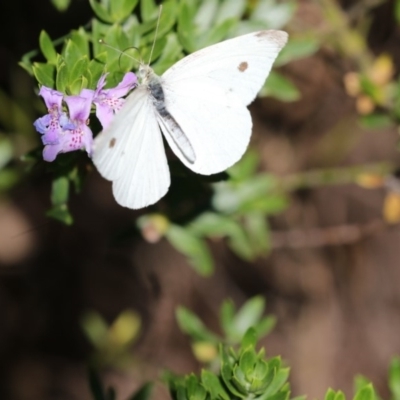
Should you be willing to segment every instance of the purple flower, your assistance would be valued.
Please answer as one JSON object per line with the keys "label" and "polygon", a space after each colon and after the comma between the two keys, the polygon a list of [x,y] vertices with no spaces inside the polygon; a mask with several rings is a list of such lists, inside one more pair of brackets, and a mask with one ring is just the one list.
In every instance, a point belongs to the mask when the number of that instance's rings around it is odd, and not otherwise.
{"label": "purple flower", "polygon": [[81,149],[85,149],[90,156],[91,154],[93,137],[92,132],[87,125],[93,98],[93,91],[87,89],[83,89],[79,96],[66,96],[64,100],[68,107],[69,111],[69,123],[63,126],[61,130],[58,132],[57,141],[54,143],[45,143],[46,145],[43,151],[43,158],[47,161],[54,161],[58,154],[77,150]]}
{"label": "purple flower", "polygon": [[48,114],[36,120],[34,123],[36,130],[43,135],[42,140],[43,144],[49,145],[58,143],[58,139],[64,128],[65,129],[71,129],[71,125],[66,113],[62,109],[62,104],[63,94],[57,91],[44,86],[42,86],[40,90],[39,94],[44,100],[48,110]]}
{"label": "purple flower", "polygon": [[94,92],[93,101],[96,106],[96,115],[102,125],[103,129],[107,128],[113,118],[114,114],[120,110],[125,101],[122,97],[135,87],[137,83],[137,78],[135,74],[131,72],[127,72],[124,76],[122,80],[115,88],[107,89],[103,89],[106,83],[106,78],[107,74],[102,75],[98,82],[96,90]]}

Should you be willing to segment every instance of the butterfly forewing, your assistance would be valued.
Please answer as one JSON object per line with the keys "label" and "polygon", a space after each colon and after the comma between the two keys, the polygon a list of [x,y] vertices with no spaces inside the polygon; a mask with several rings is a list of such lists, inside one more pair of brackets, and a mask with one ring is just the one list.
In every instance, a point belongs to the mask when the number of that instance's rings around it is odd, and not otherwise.
{"label": "butterfly forewing", "polygon": [[118,203],[123,206],[134,209],[141,208],[154,203],[164,196],[170,184],[170,177],[161,133],[155,115],[155,111],[147,90],[145,86],[140,86],[129,96],[124,106],[114,119],[109,127],[96,137],[93,160],[98,170],[105,178],[113,181],[113,193]]}
{"label": "butterfly forewing", "polygon": [[250,115],[246,106],[254,99],[264,83],[279,52],[286,42],[287,33],[279,31],[260,31],[222,42],[189,55],[172,66],[162,77],[166,108],[182,129],[191,145],[196,156],[195,163],[188,162],[177,145],[171,139],[166,128],[162,129],[170,146],[185,165],[196,172],[207,175],[223,171],[239,160],[245,151],[249,142],[252,125]]}

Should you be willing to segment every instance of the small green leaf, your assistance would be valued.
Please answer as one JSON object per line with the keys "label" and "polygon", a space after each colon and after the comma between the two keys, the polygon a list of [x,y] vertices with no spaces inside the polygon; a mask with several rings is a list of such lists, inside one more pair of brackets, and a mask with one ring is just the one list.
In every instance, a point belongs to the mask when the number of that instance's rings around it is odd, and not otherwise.
{"label": "small green leaf", "polygon": [[88,34],[82,27],[78,29],[80,30],[75,30],[71,32],[71,36],[70,37],[71,41],[75,44],[79,52],[79,58],[84,57],[84,56],[89,57],[89,47]]}
{"label": "small green leaf", "polygon": [[372,114],[364,115],[360,117],[360,122],[361,126],[367,129],[383,129],[393,125],[393,121],[391,117],[389,115],[381,113],[374,113]]}
{"label": "small green leaf", "polygon": [[250,148],[244,155],[241,160],[228,169],[228,172],[231,178],[236,181],[244,181],[250,178],[255,175],[258,166],[260,161],[260,158],[257,152]]}
{"label": "small green leaf", "polygon": [[239,20],[245,11],[246,7],[246,0],[223,0],[218,10],[214,22],[216,26],[223,22],[229,19],[234,19]]}
{"label": "small green leaf", "polygon": [[42,30],[39,37],[39,42],[40,48],[47,61],[52,64],[56,64],[57,60],[57,54],[53,44],[48,34],[43,30]]}
{"label": "small green leaf", "polygon": [[257,333],[258,337],[261,338],[265,336],[272,331],[276,324],[276,317],[272,315],[271,315],[264,318],[255,326]]}
{"label": "small green leaf", "polygon": [[54,88],[54,83],[55,73],[56,69],[54,65],[41,63],[34,63],[33,66],[33,72],[35,77],[40,84],[50,88]]}
{"label": "small green leaf", "polygon": [[225,334],[228,338],[230,338],[232,334],[233,331],[234,333],[234,323],[235,309],[233,301],[229,299],[230,300],[224,300],[224,301],[221,306],[220,313],[220,319],[223,330]]}
{"label": "small green leaf", "polygon": [[127,18],[132,12],[136,6],[138,2],[138,0],[114,0],[110,2],[110,10],[113,21],[120,22]]}
{"label": "small green leaf", "polygon": [[296,38],[289,40],[289,41],[280,52],[275,63],[274,62],[275,67],[283,65],[295,60],[308,57],[315,53],[319,49],[320,45],[318,40],[314,37],[309,37],[305,38]]}
{"label": "small green leaf", "polygon": [[281,369],[277,370],[272,382],[269,384],[267,388],[262,397],[265,399],[269,398],[276,394],[283,386],[287,381],[289,376],[290,369],[288,368],[279,368]]}
{"label": "small green leaf", "polygon": [[237,21],[234,19],[228,19],[213,28],[209,29],[204,35],[198,36],[198,40],[196,43],[196,50],[206,47],[219,42],[226,38],[236,24]]}
{"label": "small green leaf", "polygon": [[64,93],[66,92],[66,89],[69,83],[68,78],[69,75],[67,65],[64,63],[66,62],[62,62],[58,65],[57,70],[56,85],[56,89],[61,92]]}
{"label": "small green leaf", "polygon": [[198,9],[194,20],[194,24],[198,27],[200,33],[206,32],[208,30],[213,26],[213,21],[218,9],[218,0],[204,0],[199,3]]}
{"label": "small green leaf", "polygon": [[400,24],[400,0],[395,0],[394,9],[394,13],[397,24]]}
{"label": "small green leaf", "polygon": [[230,398],[228,394],[224,388],[223,387],[218,377],[211,372],[206,370],[202,370],[201,375],[201,380],[203,384],[205,389],[210,393],[211,397],[211,399],[216,399],[229,400]]}
{"label": "small green leaf", "polygon": [[69,182],[67,177],[63,176],[57,178],[52,182],[51,201],[53,205],[61,205],[67,202],[68,201],[69,191]]}
{"label": "small green leaf", "polygon": [[115,22],[109,14],[109,12],[104,6],[102,3],[97,2],[97,0],[89,0],[89,2],[94,12],[98,18],[106,22],[111,23]]}
{"label": "small green leaf", "polygon": [[264,22],[264,30],[266,26],[269,29],[280,29],[291,19],[295,12],[296,8],[296,2],[288,0],[287,1],[278,3],[274,1],[261,1],[257,2],[257,5],[253,11],[250,17],[253,20],[258,20]]}
{"label": "small green leaf", "polygon": [[51,0],[51,1],[54,6],[59,12],[63,12],[67,10],[68,9],[71,2],[71,0]]}
{"label": "small green leaf", "polygon": [[175,33],[170,33],[167,37],[166,43],[161,55],[157,61],[153,66],[155,72],[160,75],[163,73],[171,66],[182,57],[182,48]]}
{"label": "small green leaf", "polygon": [[301,96],[299,91],[293,83],[292,83],[286,78],[274,71],[271,71],[266,82],[264,86],[261,90],[259,95],[262,97],[265,96],[269,96],[274,97],[282,101],[289,102],[298,100]]}
{"label": "small green leaf", "polygon": [[12,159],[13,155],[13,146],[12,142],[6,135],[0,134],[0,169],[1,169]]}
{"label": "small green leaf", "polygon": [[256,325],[260,319],[264,311],[265,307],[265,301],[263,297],[259,296],[255,296],[247,301],[240,309],[237,313],[234,319],[234,322],[237,335],[241,336],[250,328]]}
{"label": "small green leaf", "polygon": [[70,70],[69,75],[69,82],[73,82],[82,77],[86,72],[89,66],[89,61],[87,56],[84,56],[76,62],[72,67]]}
{"label": "small green leaf", "polygon": [[68,65],[69,69],[73,67],[81,58],[83,56],[87,54],[83,54],[79,46],[75,42],[70,39],[66,42],[66,44],[63,50],[62,54],[64,62]]}
{"label": "small green leaf", "polygon": [[166,237],[173,246],[179,251],[188,257],[190,263],[196,270],[200,274],[204,276],[208,276],[214,271],[214,264],[209,250],[205,242],[191,233],[189,230],[176,225],[171,224],[166,233]]}
{"label": "small green leaf", "polygon": [[247,234],[252,248],[255,255],[266,255],[270,249],[271,245],[270,232],[268,223],[266,218],[263,212],[258,211],[254,211],[249,213],[244,216],[244,222],[245,230]]}
{"label": "small green leaf", "polygon": [[154,0],[141,0],[140,3],[140,7],[141,17],[144,22],[154,19],[158,17],[159,8],[156,4]]}
{"label": "small green leaf", "polygon": [[66,225],[72,225],[73,223],[73,218],[68,209],[67,205],[66,204],[62,204],[53,207],[49,210],[46,213],[47,216],[55,219],[65,224]]}
{"label": "small green leaf", "polygon": [[329,388],[326,393],[324,399],[325,400],[335,400],[335,397],[336,393],[333,389]]}
{"label": "small green leaf", "polygon": [[[256,330],[252,327],[250,327],[250,328],[246,330],[241,341],[241,351],[244,351],[249,348],[251,349],[254,354],[254,349],[256,345],[257,341],[257,335]],[[253,363],[254,365],[254,360]]]}
{"label": "small green leaf", "polygon": [[0,192],[4,192],[9,190],[10,189],[18,182],[19,178],[20,178],[18,173],[15,169],[11,168],[4,168],[0,170]]}
{"label": "small green leaf", "polygon": [[191,5],[188,0],[181,0],[178,17],[178,37],[181,44],[186,51],[190,53],[197,50],[195,39],[197,37],[196,32],[196,27],[192,22],[195,16],[196,8]]}
{"label": "small green leaf", "polygon": [[217,343],[220,339],[206,328],[201,320],[192,312],[188,309],[180,305],[176,310],[176,316],[178,324],[181,330],[190,336],[195,340],[200,341],[208,341],[213,343]]}
{"label": "small green leaf", "polygon": [[400,358],[395,357],[391,362],[389,370],[389,386],[394,400],[400,400]]}
{"label": "small green leaf", "polygon": [[369,384],[365,386],[356,393],[353,400],[375,400],[375,393],[371,382]]}

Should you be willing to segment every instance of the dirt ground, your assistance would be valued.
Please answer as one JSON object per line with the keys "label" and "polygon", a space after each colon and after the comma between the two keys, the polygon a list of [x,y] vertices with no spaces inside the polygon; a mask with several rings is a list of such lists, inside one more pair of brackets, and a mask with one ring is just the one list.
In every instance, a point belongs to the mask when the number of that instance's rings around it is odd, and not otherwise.
{"label": "dirt ground", "polygon": [[[105,381],[116,386],[120,398],[126,398],[143,379],[154,377],[165,367],[180,373],[198,371],[199,366],[191,354],[189,341],[178,329],[174,315],[175,306],[182,304],[198,313],[209,327],[218,330],[218,307],[229,296],[239,306],[249,297],[260,294],[266,297],[268,312],[277,316],[277,327],[263,342],[269,356],[281,354],[290,367],[293,395],[307,394],[311,398],[322,398],[327,388],[341,389],[351,395],[354,375],[361,373],[372,380],[383,397],[388,397],[387,368],[392,357],[400,353],[400,227],[381,225],[371,233],[349,240],[338,239],[316,247],[311,243],[296,247],[287,244],[272,251],[270,256],[251,263],[244,262],[230,252],[222,241],[210,243],[218,266],[212,278],[200,278],[188,265],[185,259],[164,240],[152,245],[137,236],[117,246],[110,243],[110,236],[120,232],[137,214],[116,206],[108,184],[93,171],[80,195],[72,196],[71,208],[77,222],[71,227],[65,227],[44,217],[49,205],[50,180],[45,176],[36,176],[21,183],[8,198],[0,198],[0,398],[8,400],[90,399],[84,362],[92,351],[80,328],[80,318],[84,310],[96,309],[110,322],[122,311],[129,308],[137,310],[143,319],[143,333],[133,352],[144,363],[139,372],[118,372],[110,369],[104,372]],[[283,176],[289,173],[317,168],[352,165],[388,160],[399,164],[396,129],[366,130],[358,126],[354,102],[344,91],[342,78],[349,65],[340,63],[330,51],[322,49],[314,56],[291,64],[282,71],[297,84],[303,94],[301,100],[287,104],[269,99],[259,100],[251,107],[255,125],[253,139],[262,156],[262,169]],[[369,190],[350,184],[311,189],[293,193],[289,210],[270,221],[274,233],[315,229],[322,235],[331,227],[361,226],[381,220],[384,189]],[[30,13],[39,13],[28,6],[19,17],[24,30],[2,39],[5,43],[0,49],[9,66],[22,52],[35,47],[39,29]],[[374,10],[370,43],[375,51],[392,51],[399,42],[400,33],[391,18],[386,4]],[[86,19],[88,10],[75,3],[77,25]],[[55,16],[39,1],[38,8],[48,14],[50,29],[56,30]],[[11,66],[7,71],[4,66],[0,74],[6,90]],[[167,398],[166,388],[156,387],[156,398]],[[62,19],[65,29],[71,28],[66,15]],[[399,47],[393,55],[400,62]],[[16,19],[19,6],[16,1],[14,13]]]}

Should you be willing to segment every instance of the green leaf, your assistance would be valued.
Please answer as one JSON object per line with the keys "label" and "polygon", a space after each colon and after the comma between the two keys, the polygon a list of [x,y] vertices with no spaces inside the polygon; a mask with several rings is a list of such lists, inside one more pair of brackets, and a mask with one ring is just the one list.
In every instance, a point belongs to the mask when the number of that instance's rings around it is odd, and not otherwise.
{"label": "green leaf", "polygon": [[375,395],[372,383],[369,383],[369,384],[365,386],[356,393],[353,400],[375,400]]}
{"label": "green leaf", "polygon": [[154,384],[152,382],[148,382],[144,384],[132,395],[132,396],[127,399],[129,400],[149,400],[152,393]]}
{"label": "green leaf", "polygon": [[90,72],[91,78],[90,88],[94,89],[97,83],[101,76],[104,72],[105,68],[105,64],[107,59],[107,52],[102,52],[97,55],[95,59],[90,60],[88,67],[88,71]]}
{"label": "green leaf", "polygon": [[[221,346],[220,348],[221,360],[221,375],[224,382],[229,392],[233,395],[239,398],[245,398],[246,396],[236,389],[231,382],[231,381],[233,374],[233,367],[232,365],[233,359],[231,363],[230,357],[227,353],[225,349]],[[233,396],[229,397],[233,398]]]}
{"label": "green leaf", "polygon": [[229,19],[218,25],[213,28],[209,29],[204,35],[198,36],[198,40],[196,43],[196,50],[200,49],[219,42],[226,38],[236,24],[237,21],[234,19]]}
{"label": "green leaf", "polygon": [[296,8],[296,2],[288,0],[287,1],[278,3],[274,1],[259,1],[257,4],[250,17],[253,20],[258,20],[264,22],[264,29],[280,29],[291,19],[295,12]]}
{"label": "green leaf", "polygon": [[156,4],[154,0],[141,0],[140,3],[140,7],[141,17],[144,22],[154,19],[157,19],[159,10],[159,8]]}
{"label": "green leaf", "polygon": [[[241,351],[245,351],[245,350],[250,348],[254,354],[254,349],[256,345],[257,341],[257,335],[256,331],[253,327],[249,327],[246,331],[241,341]],[[254,364],[255,361],[251,362]],[[254,357],[252,357],[253,359],[254,361]],[[252,367],[252,366],[253,365],[249,366]]]}
{"label": "green leaf", "polygon": [[109,11],[100,3],[95,0],[89,0],[89,2],[94,12],[98,18],[106,22],[111,23],[115,22],[111,16],[109,15]]}
{"label": "green leaf", "polygon": [[204,0],[199,3],[198,9],[194,20],[194,24],[198,27],[200,33],[205,32],[213,26],[213,21],[218,9],[218,0]]}
{"label": "green leaf", "polygon": [[234,319],[234,323],[237,335],[241,337],[248,329],[256,325],[260,319],[264,311],[265,307],[265,301],[263,297],[259,296],[255,296],[247,301],[240,309],[237,313]]}
{"label": "green leaf", "polygon": [[214,263],[209,250],[205,242],[191,233],[189,230],[176,225],[171,224],[166,233],[166,237],[172,245],[179,251],[188,257],[190,263],[196,270],[200,274],[204,276],[208,276],[214,271]]}
{"label": "green leaf", "polygon": [[274,71],[271,71],[266,82],[264,86],[261,90],[259,95],[262,97],[269,96],[274,97],[282,101],[289,102],[299,100],[301,96],[299,91],[294,84],[293,84],[286,78]]}
{"label": "green leaf", "polygon": [[138,0],[112,0],[110,3],[110,13],[114,21],[119,22],[123,21],[125,19],[132,13],[138,2]]}
{"label": "green leaf", "polygon": [[71,2],[71,0],[51,0],[51,1],[54,6],[59,12],[63,12],[67,10],[68,9]]}
{"label": "green leaf", "polygon": [[0,134],[0,170],[12,159],[13,155],[13,146],[11,141],[6,135]]}
{"label": "green leaf", "polygon": [[281,200],[284,199],[282,195],[273,195],[269,193],[276,185],[275,178],[270,175],[265,174],[261,174],[238,184],[230,182],[221,182],[214,184],[215,192],[214,196],[212,200],[214,208],[221,213],[229,214],[244,210],[253,211],[255,206],[260,206],[260,204],[254,204],[258,202],[265,206],[263,208],[273,211],[276,209],[276,204],[271,203],[275,201],[275,197]]}
{"label": "green leaf", "polygon": [[230,300],[224,300],[224,301],[221,306],[220,311],[220,319],[223,331],[225,335],[229,338],[232,336],[232,332],[234,332],[234,323],[235,309],[233,301],[229,299]]}
{"label": "green leaf", "polygon": [[335,400],[335,397],[336,393],[333,389],[329,388],[326,393],[324,399],[325,400]]}
{"label": "green leaf", "polygon": [[171,66],[182,57],[182,48],[175,33],[171,33],[167,36],[167,40],[161,55],[157,61],[153,66],[154,71],[159,75],[163,73]]}
{"label": "green leaf", "polygon": [[4,168],[0,170],[0,192],[4,192],[7,191],[13,187],[18,181],[20,177],[19,176],[18,172],[13,168]]}
{"label": "green leaf", "polygon": [[42,52],[48,62],[52,64],[56,64],[57,62],[57,54],[53,44],[48,34],[43,30],[42,30],[39,37],[39,45]]}
{"label": "green leaf", "polygon": [[197,37],[196,32],[196,26],[192,22],[195,16],[196,8],[191,5],[188,0],[181,0],[180,5],[178,16],[178,37],[181,44],[186,51],[190,53],[197,50],[195,39]]}
{"label": "green leaf", "polygon": [[69,68],[72,68],[81,58],[82,57],[87,54],[83,53],[81,48],[78,45],[78,44],[70,39],[70,40],[67,41],[62,53],[63,58],[64,62],[68,65]]}
{"label": "green leaf", "polygon": [[262,397],[264,399],[270,398],[278,392],[288,380],[290,369],[288,368],[279,368],[281,369],[277,370],[272,382],[269,384],[267,388]]}
{"label": "green leaf", "polygon": [[397,357],[392,359],[389,370],[389,387],[391,391],[393,399],[396,400],[400,400],[400,358]]}
{"label": "green leaf", "polygon": [[89,57],[89,46],[88,35],[82,27],[78,29],[80,30],[75,30],[71,32],[71,37],[70,35],[71,40],[76,46],[79,50],[79,57],[81,57],[85,56]]}
{"label": "green leaf", "polygon": [[46,213],[47,216],[55,219],[65,224],[66,225],[72,225],[73,223],[73,218],[68,209],[67,205],[65,204],[60,204],[62,205],[57,205],[53,207],[49,210]]}
{"label": "green leaf", "polygon": [[57,178],[52,182],[51,201],[53,205],[61,205],[67,202],[68,201],[69,191],[69,181],[67,177],[63,176]]}
{"label": "green leaf", "polygon": [[201,380],[206,390],[210,393],[211,397],[211,399],[217,399],[230,400],[230,398],[228,394],[224,388],[223,387],[218,377],[211,372],[206,370],[202,370],[201,375]]}
{"label": "green leaf", "polygon": [[69,83],[68,77],[69,75],[67,66],[65,62],[62,62],[58,65],[57,70],[56,85],[56,89],[61,92],[64,93],[66,92],[66,89]]}
{"label": "green leaf", "polygon": [[73,82],[80,78],[87,72],[89,65],[89,61],[87,56],[84,56],[76,62],[70,70],[69,75],[69,82]]}
{"label": "green leaf", "polygon": [[257,333],[258,337],[261,338],[265,336],[272,331],[276,324],[276,317],[272,315],[271,315],[264,318],[255,326]]}
{"label": "green leaf", "polygon": [[192,312],[188,309],[180,305],[176,310],[176,316],[178,324],[181,330],[195,340],[200,341],[208,341],[214,343],[219,343],[219,338],[205,327],[202,321]]}
{"label": "green leaf", "polygon": [[244,13],[246,8],[246,0],[223,0],[216,15],[214,22],[216,26],[229,19],[239,20]]}
{"label": "green leaf", "polygon": [[367,129],[383,129],[393,125],[393,121],[391,117],[389,115],[381,113],[374,113],[372,114],[371,114],[360,116],[360,119],[359,119],[361,126]]}
{"label": "green leaf", "polygon": [[318,40],[314,37],[309,37],[305,38],[296,38],[290,39],[280,52],[274,64],[277,67],[288,63],[295,60],[308,57],[315,53],[319,49],[320,45]]}
{"label": "green leaf", "polygon": [[228,172],[233,181],[244,181],[254,176],[257,170],[260,160],[258,153],[252,149],[249,149],[244,155],[241,160],[228,169]]}
{"label": "green leaf", "polygon": [[32,69],[33,67],[33,72],[35,77],[40,84],[50,88],[54,88],[55,66],[50,64],[38,63],[34,63]]}
{"label": "green leaf", "polygon": [[266,255],[269,251],[271,247],[271,243],[269,226],[266,219],[265,215],[261,212],[253,211],[244,216],[244,223],[246,232],[249,238],[249,241],[255,255]]}
{"label": "green leaf", "polygon": [[395,0],[394,9],[394,13],[397,24],[400,24],[400,0]]}

